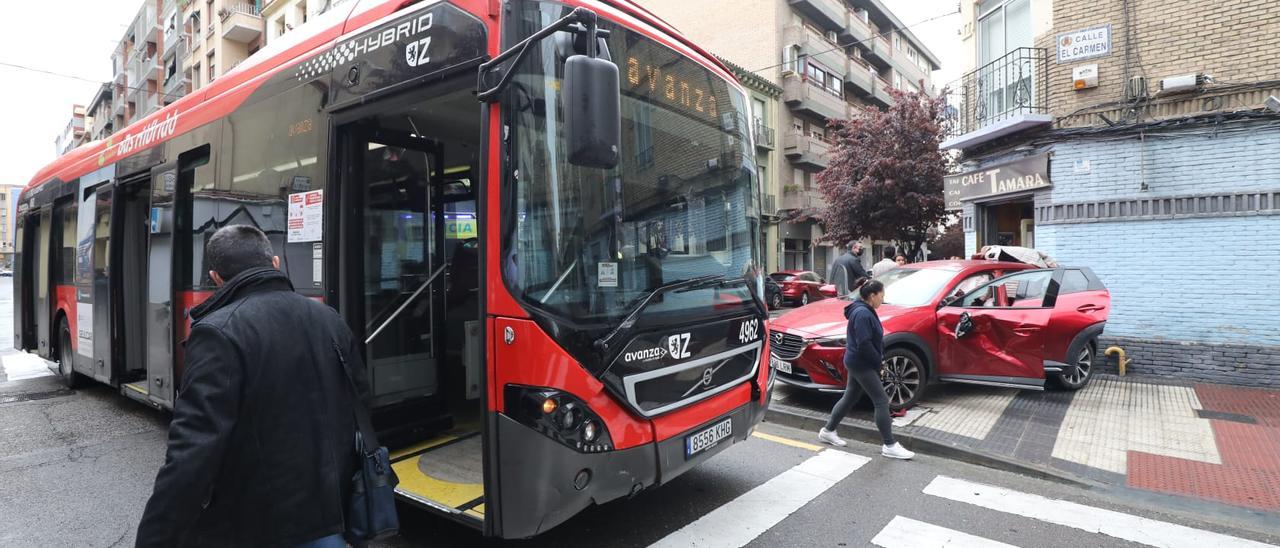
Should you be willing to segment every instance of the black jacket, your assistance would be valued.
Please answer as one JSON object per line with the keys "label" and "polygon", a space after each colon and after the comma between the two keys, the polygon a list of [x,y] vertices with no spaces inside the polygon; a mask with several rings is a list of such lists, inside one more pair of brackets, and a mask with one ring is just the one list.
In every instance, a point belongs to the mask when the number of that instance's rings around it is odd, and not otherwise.
{"label": "black jacket", "polygon": [[844,312],[848,320],[847,327],[846,348],[844,356],[844,364],[847,371],[855,368],[879,370],[883,355],[883,329],[877,313],[863,301],[856,299],[844,308]]}
{"label": "black jacket", "polygon": [[834,260],[828,278],[829,282],[835,285],[838,294],[842,295],[852,292],[855,284],[859,279],[869,276],[860,258],[849,251]]}
{"label": "black jacket", "polygon": [[331,308],[294,292],[289,279],[278,270],[262,268],[243,272],[224,285],[209,300],[191,310],[192,328],[185,345],[186,361],[170,428],[165,464],[161,467],[138,529],[136,546],[290,546],[344,531],[343,505],[355,467],[353,402],[338,354],[342,351],[353,368],[362,399],[367,403],[368,393],[359,347],[342,318]]}

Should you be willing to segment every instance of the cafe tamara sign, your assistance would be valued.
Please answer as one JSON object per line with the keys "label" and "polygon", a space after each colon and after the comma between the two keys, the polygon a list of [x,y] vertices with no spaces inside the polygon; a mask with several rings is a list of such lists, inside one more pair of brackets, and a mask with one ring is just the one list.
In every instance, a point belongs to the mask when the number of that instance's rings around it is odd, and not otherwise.
{"label": "cafe tamara sign", "polygon": [[1048,154],[1039,154],[1008,163],[983,168],[955,175],[944,177],[944,197],[947,210],[960,210],[965,201],[1050,187]]}

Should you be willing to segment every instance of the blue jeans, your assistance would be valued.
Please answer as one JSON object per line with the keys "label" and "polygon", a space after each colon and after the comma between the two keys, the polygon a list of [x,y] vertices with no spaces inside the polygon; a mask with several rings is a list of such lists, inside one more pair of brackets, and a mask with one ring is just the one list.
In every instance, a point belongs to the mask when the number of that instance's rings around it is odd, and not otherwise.
{"label": "blue jeans", "polygon": [[303,543],[296,546],[295,548],[347,548],[347,544],[341,534],[335,534]]}

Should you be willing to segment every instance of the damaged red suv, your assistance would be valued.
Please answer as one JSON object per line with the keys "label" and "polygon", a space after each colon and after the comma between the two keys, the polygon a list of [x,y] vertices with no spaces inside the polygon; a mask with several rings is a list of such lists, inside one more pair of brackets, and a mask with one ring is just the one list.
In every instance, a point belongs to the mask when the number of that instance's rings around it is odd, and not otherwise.
{"label": "damaged red suv", "polygon": [[[1072,390],[1085,386],[1091,379],[1098,350],[1096,339],[1102,332],[1110,309],[1110,294],[1091,269],[1078,267],[1040,268],[1017,262],[966,260],[916,263],[884,273],[878,279],[886,285],[885,303],[877,310],[885,332],[882,378],[893,409],[913,406],[934,382],[956,382],[1040,390],[1048,384]],[[771,363],[780,382],[808,389],[838,392],[845,388],[844,356],[846,321],[843,312],[849,297],[819,301],[771,321]]]}

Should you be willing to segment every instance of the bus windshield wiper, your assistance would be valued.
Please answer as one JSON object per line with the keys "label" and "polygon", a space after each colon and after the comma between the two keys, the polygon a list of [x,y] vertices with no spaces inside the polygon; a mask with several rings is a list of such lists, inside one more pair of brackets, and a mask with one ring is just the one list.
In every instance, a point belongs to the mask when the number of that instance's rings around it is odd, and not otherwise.
{"label": "bus windshield wiper", "polygon": [[724,279],[725,275],[706,275],[673,282],[657,287],[644,296],[639,302],[617,326],[606,335],[596,340],[593,345],[596,349],[602,352],[607,352],[612,342],[620,333],[633,327],[640,313],[655,296],[672,291]]}

